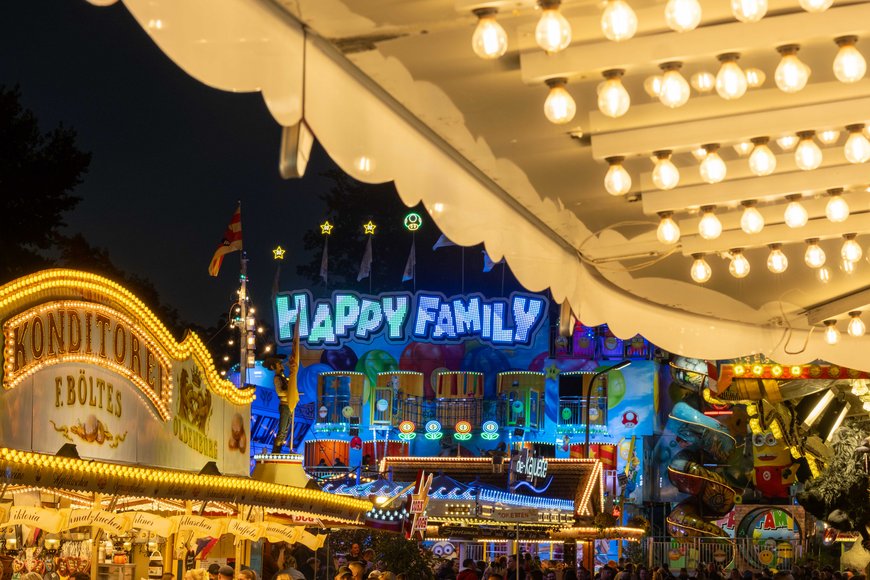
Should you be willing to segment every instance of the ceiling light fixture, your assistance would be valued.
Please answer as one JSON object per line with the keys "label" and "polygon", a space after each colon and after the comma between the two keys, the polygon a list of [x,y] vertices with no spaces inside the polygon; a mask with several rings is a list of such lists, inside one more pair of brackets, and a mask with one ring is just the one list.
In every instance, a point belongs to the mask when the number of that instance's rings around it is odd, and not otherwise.
{"label": "ceiling light fixture", "polygon": [[690,88],[688,83],[679,71],[683,64],[679,62],[669,62],[659,65],[663,72],[661,89],[659,93],[659,99],[661,103],[670,108],[676,108],[682,106],[688,101],[690,94]]}
{"label": "ceiling light fixture", "polygon": [[850,321],[847,328],[848,334],[853,337],[862,337],[866,332],[866,326],[861,317],[861,311],[849,311]]}
{"label": "ceiling light fixture", "polygon": [[601,29],[605,37],[613,41],[621,41],[630,39],[636,34],[638,21],[636,14],[630,6],[625,0],[608,0],[601,17]]}
{"label": "ceiling light fixture", "polygon": [[678,185],[680,176],[679,171],[670,159],[671,155],[671,150],[663,150],[652,153],[656,159],[652,177],[654,185],[659,189],[664,190],[668,190],[672,189]]}
{"label": "ceiling light fixture", "polygon": [[704,258],[704,254],[698,253],[692,255],[694,260],[690,270],[691,279],[697,283],[704,283],[710,280],[712,272],[711,268]]}
{"label": "ceiling light fixture", "polygon": [[822,12],[826,10],[833,4],[833,0],[799,0],[800,5],[804,10],[808,12],[815,13]]}
{"label": "ceiling light fixture", "polygon": [[702,146],[706,153],[699,166],[699,172],[702,180],[711,184],[718,183],[724,180],[727,170],[725,163],[718,154],[719,144],[707,144]]}
{"label": "ceiling light fixture", "polygon": [[736,19],[742,22],[756,22],[762,19],[765,15],[768,9],[767,0],[731,0],[732,13]]}
{"label": "ceiling light fixture", "polygon": [[800,194],[792,194],[785,197],[791,202],[787,206],[784,215],[784,220],[787,226],[793,229],[805,226],[808,221],[808,213],[800,201],[804,197]]}
{"label": "ceiling light fixture", "polygon": [[756,207],[756,202],[752,200],[742,202],[744,209],[740,220],[741,228],[746,234],[755,234],[759,233],[763,230],[765,223],[764,217],[762,215]]}
{"label": "ceiling light fixture", "polygon": [[631,190],[632,180],[630,175],[625,169],[622,164],[625,158],[618,156],[616,157],[610,157],[605,160],[609,163],[609,168],[604,179],[604,185],[607,192],[612,195],[619,196],[627,194]]}
{"label": "ceiling light fixture", "polygon": [[845,259],[841,259],[839,265],[839,269],[848,275],[854,274],[857,268],[857,262],[850,261]]}
{"label": "ceiling light fixture", "polygon": [[622,116],[630,109],[630,96],[622,83],[621,78],[625,72],[623,69],[613,69],[602,72],[606,80],[598,87],[598,108],[605,115],[612,118],[617,118]]}
{"label": "ceiling light fixture", "polygon": [[826,217],[833,223],[840,223],[845,221],[850,216],[850,209],[848,204],[842,196],[843,188],[833,188],[826,191],[830,198],[826,204],[825,211]]}
{"label": "ceiling light fixture", "polygon": [[566,88],[567,78],[552,78],[545,82],[550,89],[544,105],[544,111],[547,118],[551,123],[558,124],[564,124],[570,122],[574,117],[576,113],[576,103]]}
{"label": "ceiling light fixture", "polygon": [[718,56],[718,60],[722,63],[716,77],[716,90],[720,97],[727,100],[734,100],[743,96],[747,89],[747,80],[744,72],[737,63],[739,57],[739,53],[726,53]]}
{"label": "ceiling light fixture", "polygon": [[681,234],[679,227],[673,218],[673,212],[662,212],[658,214],[661,218],[656,232],[657,238],[662,244],[671,245],[679,241]]}
{"label": "ceiling light fixture", "polygon": [[712,240],[718,238],[722,232],[722,224],[714,212],[716,206],[705,206],[701,208],[703,215],[699,222],[698,227],[699,235],[706,240]]}
{"label": "ceiling light fixture", "polygon": [[702,71],[692,75],[690,78],[690,84],[697,92],[703,94],[711,92],[716,86],[716,77],[711,73],[707,71]]}
{"label": "ceiling light fixture", "polygon": [[749,67],[744,71],[749,88],[758,88],[762,86],[766,79],[766,74],[761,69],[754,67]]}
{"label": "ceiling light fixture", "polygon": [[478,23],[472,37],[472,49],[477,56],[486,60],[496,59],[504,55],[507,49],[507,35],[504,29],[496,20],[497,8],[480,8],[472,11],[478,18]]}
{"label": "ceiling light fixture", "polygon": [[733,145],[733,148],[740,157],[744,157],[752,152],[754,146],[752,140],[748,141],[742,141],[737,143]]}
{"label": "ceiling light fixture", "polygon": [[677,32],[685,32],[695,29],[701,21],[702,11],[698,0],[668,0],[665,9],[665,19],[668,26],[673,30]]}
{"label": "ceiling light fixture", "polygon": [[791,151],[797,144],[799,140],[796,135],[785,135],[776,139],[777,146],[783,151],[786,152]]}
{"label": "ceiling light fixture", "polygon": [[843,260],[854,263],[860,261],[863,256],[863,250],[856,240],[857,233],[848,233],[843,235],[844,242],[841,248],[841,256]]}
{"label": "ceiling light fixture", "polygon": [[863,56],[857,49],[855,45],[858,39],[858,36],[844,36],[835,39],[835,43],[840,47],[833,63],[833,71],[836,77],[840,82],[847,83],[853,83],[862,79],[865,75],[867,66],[866,61]]}
{"label": "ceiling light fixture", "polygon": [[828,129],[817,132],[817,135],[820,142],[824,145],[829,146],[835,144],[839,139],[840,135],[840,131],[836,129]]}
{"label": "ceiling light fixture", "polygon": [[840,337],[840,333],[836,326],[837,322],[836,320],[828,320],[824,321],[825,326],[824,337],[825,342],[830,345],[834,345],[838,343]]}
{"label": "ceiling light fixture", "polygon": [[788,259],[781,249],[782,244],[777,243],[769,245],[770,251],[767,261],[767,267],[772,273],[779,274],[783,273],[787,270],[788,264]]}
{"label": "ceiling light fixture", "polygon": [[750,140],[754,147],[749,158],[749,167],[751,172],[757,176],[766,176],[772,174],[776,168],[776,157],[767,145],[769,141],[769,137],[757,137]]}
{"label": "ceiling light fixture", "polygon": [[651,75],[644,80],[643,88],[650,98],[658,98],[661,92],[662,80],[663,79],[662,75]]}
{"label": "ceiling light fixture", "polygon": [[570,45],[572,37],[571,26],[559,10],[561,0],[539,0],[538,4],[542,10],[542,14],[536,26],[535,35],[537,44],[548,53],[554,53],[562,51]]}
{"label": "ceiling light fixture", "polygon": [[801,131],[796,134],[800,139],[794,154],[796,165],[803,170],[813,170],[819,167],[822,162],[822,151],[814,140],[815,131]]}
{"label": "ceiling light fixture", "polygon": [[779,46],[777,50],[782,56],[775,72],[775,81],[778,88],[782,91],[788,93],[794,93],[803,89],[807,83],[811,72],[808,66],[797,57],[797,53],[800,45],[794,44]]}
{"label": "ceiling light fixture", "polygon": [[806,249],[804,258],[806,265],[812,268],[819,268],[824,265],[826,258],[824,250],[818,245],[818,238],[811,238],[806,240],[807,247]]}
{"label": "ceiling light fixture", "polygon": [[739,279],[746,277],[750,271],[750,264],[749,262],[743,253],[742,249],[733,249],[730,251],[731,257],[731,261],[729,265],[729,271],[732,276]]}
{"label": "ceiling light fixture", "polygon": [[817,280],[821,283],[826,284],[830,282],[832,277],[831,270],[827,266],[823,266],[816,271],[816,276]]}
{"label": "ceiling light fixture", "polygon": [[870,160],[870,143],[864,133],[865,124],[851,124],[846,127],[849,133],[849,135],[844,146],[844,154],[847,160],[853,164],[861,164]]}

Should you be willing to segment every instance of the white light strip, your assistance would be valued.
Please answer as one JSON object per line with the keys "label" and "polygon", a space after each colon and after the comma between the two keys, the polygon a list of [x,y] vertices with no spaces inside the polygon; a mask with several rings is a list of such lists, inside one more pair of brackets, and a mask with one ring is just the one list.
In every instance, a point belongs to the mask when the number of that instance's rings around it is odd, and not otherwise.
{"label": "white light strip", "polygon": [[835,397],[835,391],[833,390],[828,390],[804,420],[803,425],[809,428],[815,422],[825,409]]}
{"label": "white light strip", "polygon": [[807,317],[807,322],[812,325],[820,324],[825,320],[834,319],[851,311],[862,310],[870,306],[870,286],[865,286],[864,288],[832,301],[821,304],[807,310],[805,313]]}
{"label": "white light strip", "polygon": [[850,409],[850,405],[846,403],[833,425],[825,439],[826,443],[830,442],[836,432],[840,427],[848,413]]}

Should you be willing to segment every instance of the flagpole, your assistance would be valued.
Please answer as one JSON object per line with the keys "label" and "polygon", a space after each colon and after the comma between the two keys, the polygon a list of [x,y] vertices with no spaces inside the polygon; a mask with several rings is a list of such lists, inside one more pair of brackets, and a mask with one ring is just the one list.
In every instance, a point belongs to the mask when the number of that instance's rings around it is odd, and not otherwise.
{"label": "flagpole", "polygon": [[415,239],[416,233],[414,230],[412,233],[412,250],[414,253],[414,260],[411,273],[413,276],[412,280],[412,284],[413,292],[416,293],[416,258]]}
{"label": "flagpole", "polygon": [[247,338],[247,266],[248,260],[244,249],[240,254],[240,290],[239,295],[241,328],[240,329],[240,355],[239,388],[244,388],[246,381],[247,349],[248,351]]}
{"label": "flagpole", "polygon": [[[372,288],[373,282],[372,284],[373,272],[373,258],[372,260],[372,264],[370,264],[369,269],[369,277],[368,275],[369,283],[369,293],[371,296],[372,292]],[[371,234],[371,238],[369,238],[369,242],[370,244],[373,240],[373,235],[375,234]],[[372,254],[373,256],[373,252],[372,250]]]}
{"label": "flagpole", "polygon": [[464,295],[465,279],[465,246],[463,246],[461,253],[461,294]]}

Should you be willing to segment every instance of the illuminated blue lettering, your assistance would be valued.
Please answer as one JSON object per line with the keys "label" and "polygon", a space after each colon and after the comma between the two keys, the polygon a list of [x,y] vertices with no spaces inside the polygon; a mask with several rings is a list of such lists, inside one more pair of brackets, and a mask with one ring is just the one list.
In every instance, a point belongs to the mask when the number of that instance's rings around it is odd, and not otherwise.
{"label": "illuminated blue lettering", "polygon": [[[293,334],[293,326],[298,319],[300,322],[300,337],[307,337],[309,333],[309,295],[306,293],[299,293],[289,294],[283,293],[276,296],[275,307],[279,341],[288,341],[292,340]],[[292,297],[293,307],[290,306],[291,295]]]}
{"label": "illuminated blue lettering", "polygon": [[488,304],[483,304],[483,320],[481,332],[481,337],[485,339],[491,339],[492,335],[492,305]]}
{"label": "illuminated blue lettering", "polygon": [[383,296],[381,302],[383,311],[387,326],[388,334],[388,338],[392,340],[400,340],[404,339],[404,328],[410,306],[410,297],[407,295],[396,295],[392,296]]}
{"label": "illuminated blue lettering", "polygon": [[453,339],[457,338],[451,305],[448,303],[442,303],[439,309],[432,337],[436,339],[445,337]]}
{"label": "illuminated blue lettering", "polygon": [[356,337],[363,340],[368,340],[372,334],[376,333],[384,326],[383,312],[379,301],[374,301],[364,297],[362,300],[361,310],[355,334]]}
{"label": "illuminated blue lettering", "polygon": [[360,302],[359,298],[351,294],[336,294],[334,299],[335,303],[335,335],[339,337],[346,337],[350,335],[350,329],[356,326],[360,316]]}
{"label": "illuminated blue lettering", "polygon": [[543,299],[514,296],[512,300],[513,311],[513,315],[516,327],[514,342],[523,344],[527,344],[530,340],[530,333],[537,325],[540,322],[542,313],[545,305]]}
{"label": "illuminated blue lettering", "polygon": [[492,305],[492,341],[497,344],[511,344],[513,340],[513,333],[511,329],[505,327],[505,319],[506,303],[499,301],[495,301]]}
{"label": "illuminated blue lettering", "polygon": [[430,295],[419,294],[417,307],[416,320],[413,334],[417,337],[427,337],[427,331],[429,324],[434,324],[436,319],[436,313],[439,309],[441,301],[439,297]]}
{"label": "illuminated blue lettering", "polygon": [[308,337],[308,343],[313,344],[318,344],[322,343],[329,344],[336,344],[336,338],[334,329],[332,312],[330,304],[326,303],[319,303],[316,308],[311,331]]}
{"label": "illuminated blue lettering", "polygon": [[481,309],[479,297],[471,297],[468,301],[466,306],[461,299],[454,299],[452,303],[454,311],[456,331],[459,336],[481,332]]}

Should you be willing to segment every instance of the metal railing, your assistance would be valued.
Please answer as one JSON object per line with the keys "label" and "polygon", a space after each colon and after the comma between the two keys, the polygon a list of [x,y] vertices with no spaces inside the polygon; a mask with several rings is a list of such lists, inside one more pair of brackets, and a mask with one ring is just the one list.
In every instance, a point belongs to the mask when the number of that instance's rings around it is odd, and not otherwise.
{"label": "metal railing", "polygon": [[672,571],[677,572],[681,567],[691,572],[712,562],[724,567],[757,571],[765,569],[790,570],[796,561],[804,556],[806,551],[806,543],[799,540],[791,540],[767,538],[739,538],[735,539],[721,538],[684,538],[679,540],[671,538],[648,538],[645,548],[645,558],[649,566],[667,563]]}
{"label": "metal railing", "polygon": [[[321,397],[320,404],[317,415],[317,422],[334,424],[341,423],[348,423],[351,417],[361,417],[361,401],[359,397],[352,397],[348,395],[325,395]],[[345,408],[350,408],[349,413],[345,413]]]}
{"label": "metal railing", "polygon": [[[570,396],[570,397],[559,397],[558,424],[561,426],[577,426],[585,424],[585,397]],[[606,426],[607,422],[607,397],[592,397],[590,401],[590,425]]]}

